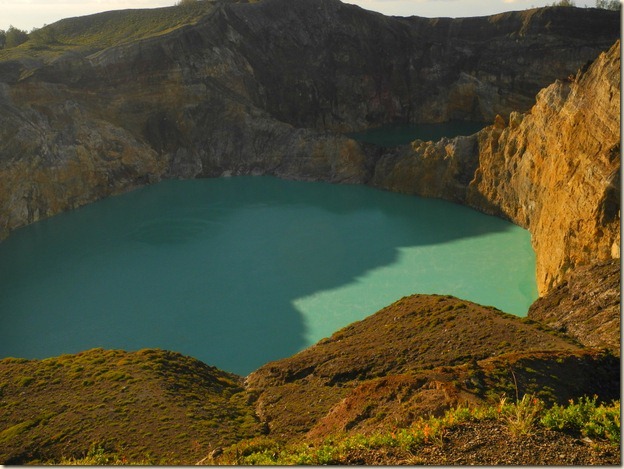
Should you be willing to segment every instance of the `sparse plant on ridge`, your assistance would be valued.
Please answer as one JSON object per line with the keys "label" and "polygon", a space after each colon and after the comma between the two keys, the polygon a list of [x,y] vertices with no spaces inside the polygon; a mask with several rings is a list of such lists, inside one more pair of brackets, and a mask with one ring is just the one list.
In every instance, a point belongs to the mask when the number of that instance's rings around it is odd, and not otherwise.
{"label": "sparse plant on ridge", "polygon": [[531,434],[534,430],[540,414],[543,410],[544,406],[543,402],[539,399],[529,394],[525,394],[522,399],[511,405],[505,403],[505,397],[500,404],[507,421],[509,430],[513,436],[521,436]]}
{"label": "sparse plant on ridge", "polygon": [[596,0],[596,8],[598,8],[610,10],[620,10],[621,8],[621,1],[619,0]]}

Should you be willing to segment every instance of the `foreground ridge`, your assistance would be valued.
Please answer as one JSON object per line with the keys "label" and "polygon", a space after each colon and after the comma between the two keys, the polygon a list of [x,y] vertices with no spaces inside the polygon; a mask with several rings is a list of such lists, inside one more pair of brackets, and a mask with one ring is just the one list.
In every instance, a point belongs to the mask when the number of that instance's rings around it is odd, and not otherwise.
{"label": "foreground ridge", "polygon": [[[77,459],[115,454],[129,462],[159,464],[191,464],[223,454],[226,459],[268,445],[272,449],[313,442],[315,448],[358,440],[358,435],[385,434],[392,448],[398,432],[409,432],[430,416],[441,416],[452,409],[498,406],[503,395],[508,403],[530,393],[545,406],[562,405],[585,396],[594,396],[596,406],[619,398],[619,357],[609,352],[585,348],[565,336],[538,323],[447,296],[417,295],[400,300],[366,319],[349,326],[295,356],[266,365],[244,379],[179,354],[155,349],[130,352],[98,349],[44,360],[0,359],[1,393],[0,463],[17,464]],[[612,450],[599,439],[598,454],[591,444],[582,451],[569,453],[581,461],[612,461]],[[583,438],[581,434],[554,437],[540,433],[548,441],[555,439],[561,447]],[[442,457],[437,449],[425,445],[423,457]],[[500,422],[481,422],[478,428],[502,428]],[[374,451],[360,456],[366,461],[381,455]],[[384,351],[385,333],[395,338]],[[440,345],[449,351],[438,359]],[[471,432],[464,425],[453,432]],[[547,457],[545,453],[533,452],[538,457]]]}

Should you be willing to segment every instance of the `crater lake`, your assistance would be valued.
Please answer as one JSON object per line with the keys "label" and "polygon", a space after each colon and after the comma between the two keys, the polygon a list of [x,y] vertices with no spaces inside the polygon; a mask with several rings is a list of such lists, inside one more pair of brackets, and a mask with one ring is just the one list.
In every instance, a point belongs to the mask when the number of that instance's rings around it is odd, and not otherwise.
{"label": "crater lake", "polygon": [[2,331],[0,357],[43,358],[97,347],[126,349],[159,348],[181,352],[228,371],[245,375],[267,362],[292,355],[354,321],[360,320],[402,297],[416,293],[449,294],[523,316],[537,296],[534,257],[528,231],[505,221],[453,203],[386,192],[363,186],[288,181],[269,177],[245,177],[167,181],[117,196],[17,229],[0,246],[0,327]]}

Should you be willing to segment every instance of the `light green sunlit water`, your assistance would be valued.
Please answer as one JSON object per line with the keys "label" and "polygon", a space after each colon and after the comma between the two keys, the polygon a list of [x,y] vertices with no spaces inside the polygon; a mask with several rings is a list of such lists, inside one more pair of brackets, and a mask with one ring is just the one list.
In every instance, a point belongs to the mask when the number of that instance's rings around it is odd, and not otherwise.
{"label": "light green sunlit water", "polygon": [[416,293],[451,294],[523,316],[537,295],[534,274],[535,263],[528,232],[509,223],[454,204],[379,191],[366,187],[283,181],[265,176],[165,182],[115,197],[34,224],[16,231],[0,245],[0,357],[41,358],[98,347],[132,350],[154,347],[178,351],[229,371],[246,374],[268,361],[292,355],[349,323],[364,318],[405,295]]}

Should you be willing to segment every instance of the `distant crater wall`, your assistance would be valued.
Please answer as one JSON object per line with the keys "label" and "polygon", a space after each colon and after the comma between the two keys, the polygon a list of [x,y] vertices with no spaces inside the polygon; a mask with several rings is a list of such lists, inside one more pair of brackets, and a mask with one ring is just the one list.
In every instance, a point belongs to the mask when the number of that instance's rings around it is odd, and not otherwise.
{"label": "distant crater wall", "polygon": [[620,15],[604,10],[555,7],[506,13],[488,17],[428,19],[414,16],[409,18],[387,17],[331,0],[291,0],[287,7],[282,0],[265,0],[252,5],[236,4],[225,10],[227,29],[223,31],[248,62],[259,85],[255,103],[279,119],[300,127],[345,131],[394,122],[440,122],[457,119],[491,122],[497,114],[506,115],[513,111],[527,111],[534,103],[535,94],[556,79],[568,76],[608,47],[620,36]]}

